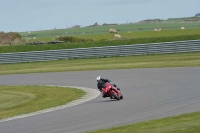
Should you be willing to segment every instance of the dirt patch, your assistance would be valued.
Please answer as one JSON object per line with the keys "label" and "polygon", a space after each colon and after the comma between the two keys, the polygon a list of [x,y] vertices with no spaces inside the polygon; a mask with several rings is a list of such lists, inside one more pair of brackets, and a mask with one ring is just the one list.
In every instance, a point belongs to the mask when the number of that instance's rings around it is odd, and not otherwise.
{"label": "dirt patch", "polygon": [[22,38],[20,34],[16,32],[10,32],[8,33],[0,32],[0,46],[4,46],[8,45],[11,46],[9,45],[23,44]]}

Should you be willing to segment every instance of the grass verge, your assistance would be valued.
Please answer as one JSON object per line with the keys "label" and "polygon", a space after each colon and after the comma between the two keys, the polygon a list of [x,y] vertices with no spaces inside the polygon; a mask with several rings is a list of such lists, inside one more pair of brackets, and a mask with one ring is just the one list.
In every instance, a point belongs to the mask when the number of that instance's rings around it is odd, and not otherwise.
{"label": "grass verge", "polygon": [[79,89],[62,87],[51,86],[0,86],[0,119],[2,119],[14,116],[28,113],[53,107],[63,105],[74,100],[78,99],[86,94],[85,92]]}
{"label": "grass verge", "polygon": [[153,120],[145,122],[123,126],[117,127],[102,130],[98,130],[89,132],[86,133],[199,133],[200,131],[200,125],[199,127],[200,119],[200,112],[196,112],[198,113],[193,113],[185,114],[177,116],[170,117],[156,120]]}
{"label": "grass verge", "polygon": [[99,58],[88,59],[84,59],[62,60],[55,61],[41,62],[25,63],[7,64],[0,64],[0,74],[11,74],[32,73],[52,72],[73,71],[82,71],[91,70],[120,69],[141,68],[146,68],[167,67],[183,67],[200,66],[200,52],[194,52],[192,53],[182,53],[174,54],[152,55],[135,56],[121,57]]}

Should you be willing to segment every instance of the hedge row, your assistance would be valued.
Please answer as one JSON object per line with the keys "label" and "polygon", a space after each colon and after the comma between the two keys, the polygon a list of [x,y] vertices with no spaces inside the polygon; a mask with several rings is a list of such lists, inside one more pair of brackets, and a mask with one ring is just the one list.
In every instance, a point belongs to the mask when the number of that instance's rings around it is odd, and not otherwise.
{"label": "hedge row", "polygon": [[112,46],[124,45],[139,44],[153,43],[168,42],[178,41],[193,40],[200,40],[200,34],[197,34],[193,35],[184,35],[180,36],[162,37],[143,38],[138,38],[119,40],[108,40],[92,42],[73,43],[55,44],[51,44],[33,45],[20,45],[5,47],[7,46],[1,46],[0,53],[4,53],[21,52],[35,51],[52,50],[64,49],[83,48],[93,47]]}

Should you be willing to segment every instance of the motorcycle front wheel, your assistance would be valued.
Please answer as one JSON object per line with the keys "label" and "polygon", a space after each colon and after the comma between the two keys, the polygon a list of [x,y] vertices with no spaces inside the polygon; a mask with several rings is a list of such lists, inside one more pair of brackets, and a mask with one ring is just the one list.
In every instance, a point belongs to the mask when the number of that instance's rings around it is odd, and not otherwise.
{"label": "motorcycle front wheel", "polygon": [[111,93],[114,98],[115,99],[120,100],[120,99],[117,95],[117,94],[113,92]]}
{"label": "motorcycle front wheel", "polygon": [[123,95],[122,96],[121,94],[120,99],[123,99]]}

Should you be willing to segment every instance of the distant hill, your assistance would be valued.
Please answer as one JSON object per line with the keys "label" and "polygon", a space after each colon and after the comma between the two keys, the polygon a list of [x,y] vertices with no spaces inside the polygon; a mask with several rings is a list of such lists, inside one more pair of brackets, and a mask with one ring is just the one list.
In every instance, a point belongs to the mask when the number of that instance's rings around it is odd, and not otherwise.
{"label": "distant hill", "polygon": [[140,21],[137,23],[157,23],[164,22],[166,20],[156,19],[147,19],[145,20]]}
{"label": "distant hill", "polygon": [[196,13],[198,14],[195,14],[195,17],[200,17],[200,13]]}
{"label": "distant hill", "polygon": [[194,17],[190,17],[178,18],[169,18],[165,21],[168,21],[171,22],[169,21],[174,22],[195,22],[200,21],[200,18],[195,16]]}
{"label": "distant hill", "polygon": [[158,23],[167,22],[165,23],[170,22],[168,23],[173,22],[196,22],[200,21],[200,13],[196,14],[195,16],[191,17],[176,18],[169,18],[165,20],[159,19],[148,19],[139,21],[138,23]]}

